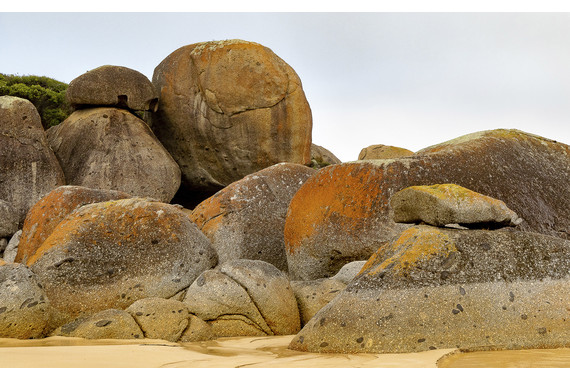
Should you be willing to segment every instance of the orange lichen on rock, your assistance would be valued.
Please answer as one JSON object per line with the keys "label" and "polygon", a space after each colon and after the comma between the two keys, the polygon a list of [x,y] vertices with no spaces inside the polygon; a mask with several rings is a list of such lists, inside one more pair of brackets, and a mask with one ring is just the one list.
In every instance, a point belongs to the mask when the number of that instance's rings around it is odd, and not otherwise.
{"label": "orange lichen on rock", "polygon": [[226,205],[221,201],[219,193],[218,193],[200,203],[189,215],[190,218],[206,236],[215,232],[218,228],[226,211]]}
{"label": "orange lichen on rock", "polygon": [[[397,276],[406,277],[414,270],[420,268],[425,264],[437,257],[444,260],[452,254],[459,252],[451,238],[440,229],[432,228],[424,228],[412,227],[405,231],[392,243],[388,243],[379,249],[377,253],[370,259],[371,264],[363,268],[361,272],[367,271],[367,276],[374,276],[383,271],[389,271]],[[393,254],[389,257],[385,257],[387,253]]]}
{"label": "orange lichen on rock", "polygon": [[122,192],[105,190],[93,189],[77,186],[62,186],[55,189],[45,196],[32,207],[28,213],[24,222],[22,233],[15,262],[19,262],[26,263],[28,260],[51,234],[57,225],[68,215],[83,205],[110,200],[128,198],[131,196]]}

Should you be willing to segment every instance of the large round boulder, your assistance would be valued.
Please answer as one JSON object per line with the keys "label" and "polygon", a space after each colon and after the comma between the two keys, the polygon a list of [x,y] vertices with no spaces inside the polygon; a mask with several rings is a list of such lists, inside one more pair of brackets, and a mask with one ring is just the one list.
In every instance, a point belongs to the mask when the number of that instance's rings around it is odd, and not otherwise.
{"label": "large round boulder", "polygon": [[146,123],[126,110],[111,108],[95,108],[76,111],[62,123],[49,129],[47,133],[49,143],[60,162],[69,185],[74,185],[100,189],[123,191],[134,196],[151,197],[163,202],[169,202],[174,196],[180,185],[180,168],[156,138]]}
{"label": "large round boulder", "polygon": [[288,206],[293,196],[302,184],[317,171],[299,164],[282,163],[274,165],[236,181],[196,206],[190,217],[211,241],[217,252],[220,263],[236,259],[262,260],[270,263],[283,272],[288,270],[283,237],[284,224]]}
{"label": "large round boulder", "polygon": [[269,49],[259,44],[240,40],[226,40],[200,43],[185,46],[173,52],[156,67],[153,77],[153,83],[159,92],[160,106],[157,112],[152,115],[152,128],[157,136],[178,163],[182,171],[183,182],[188,190],[212,193],[245,176],[280,162],[306,164],[310,162],[312,120],[311,111],[302,88],[300,79],[291,67]]}
{"label": "large round boulder", "polygon": [[14,260],[16,262],[26,263],[27,261],[51,234],[59,223],[68,215],[82,206],[88,204],[127,198],[131,196],[120,191],[93,189],[77,186],[62,186],[53,190],[45,196],[32,207],[28,213],[24,223],[18,246],[18,252]]}
{"label": "large round boulder", "polygon": [[479,193],[502,201],[524,221],[516,228],[566,238],[570,238],[570,197],[562,190],[570,187],[570,146],[516,130],[495,130],[476,133],[425,149],[410,157],[382,160],[359,161],[326,167],[307,180],[291,200],[284,230],[290,277],[307,280],[333,276],[346,262],[367,259],[385,242],[409,226],[394,222],[389,202],[393,194],[409,186],[453,183]]}
{"label": "large round boulder", "polygon": [[89,71],[71,81],[66,91],[66,97],[68,102],[73,106],[77,108],[88,106],[108,106],[126,108],[144,111],[148,110],[152,111],[156,111],[158,104],[158,98],[156,90],[149,79],[141,73],[132,69],[120,66],[105,65]]}
{"label": "large round boulder", "polygon": [[0,101],[0,199],[10,203],[17,211],[19,224],[23,222],[27,212],[39,199],[53,189],[66,183],[64,174],[56,157],[48,145],[45,134],[38,111],[30,101],[12,96],[1,96]]}
{"label": "large round boulder", "polygon": [[405,231],[388,242],[368,261],[358,276],[334,299],[316,314],[291,342],[290,348],[303,351],[318,352],[354,353],[363,352],[386,353],[423,351],[446,348],[475,349],[522,349],[569,346],[570,332],[568,328],[568,293],[570,289],[570,241],[550,236],[507,229],[490,231],[444,229],[428,226],[416,226]]}
{"label": "large round boulder", "polygon": [[112,308],[123,309],[139,299],[151,297],[169,298],[192,283],[200,273],[215,266],[217,262],[216,254],[208,240],[178,207],[137,198],[127,199],[86,205],[67,216],[55,229],[27,262],[38,276],[53,306],[61,312],[73,317]]}

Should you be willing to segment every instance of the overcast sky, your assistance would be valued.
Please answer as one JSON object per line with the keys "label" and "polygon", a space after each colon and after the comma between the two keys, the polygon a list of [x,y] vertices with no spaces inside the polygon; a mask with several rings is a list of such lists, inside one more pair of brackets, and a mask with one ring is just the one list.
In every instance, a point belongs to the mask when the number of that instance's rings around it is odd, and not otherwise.
{"label": "overcast sky", "polygon": [[570,144],[570,13],[0,13],[0,73],[45,75],[67,83],[87,71],[106,64],[125,66],[139,71],[151,79],[155,67],[168,55],[179,47],[196,42],[235,38],[257,42],[269,47],[299,74],[313,114],[313,142],[330,150],[343,161],[356,160],[361,149],[372,144],[396,145],[415,151],[471,132],[499,128],[515,128]]}

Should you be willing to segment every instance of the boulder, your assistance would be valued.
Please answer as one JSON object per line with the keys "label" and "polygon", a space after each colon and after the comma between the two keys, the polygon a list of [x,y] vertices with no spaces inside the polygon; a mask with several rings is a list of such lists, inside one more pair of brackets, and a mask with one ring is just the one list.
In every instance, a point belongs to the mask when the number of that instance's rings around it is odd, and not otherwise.
{"label": "boulder", "polygon": [[4,238],[0,238],[0,255],[3,257],[4,252],[7,247],[8,243],[8,240]]}
{"label": "boulder", "polygon": [[218,254],[219,263],[237,259],[263,260],[273,265],[282,271],[287,271],[287,262],[283,237],[283,231],[288,205],[297,190],[316,171],[300,164],[281,163],[267,168],[236,181],[201,203],[191,213],[190,218],[211,241]]}
{"label": "boulder", "polygon": [[189,315],[188,310],[185,304],[179,301],[160,298],[152,297],[139,300],[130,305],[126,310],[135,320],[138,324],[143,332],[145,338],[154,339],[161,339],[174,342],[178,340],[189,324]]}
{"label": "boulder", "polygon": [[14,260],[17,262],[27,263],[28,260],[51,234],[59,223],[68,215],[82,206],[88,204],[127,198],[131,196],[123,192],[108,190],[93,189],[77,186],[62,186],[53,190],[37,202],[29,211],[25,219],[18,247],[18,253]]}
{"label": "boulder", "polygon": [[156,135],[180,166],[184,185],[187,191],[215,192],[245,176],[280,162],[306,164],[310,162],[312,120],[311,111],[302,88],[300,79],[291,67],[269,49],[257,43],[235,40],[226,40],[199,43],[181,47],[163,60],[154,70],[153,83],[159,92],[160,106],[157,112],[152,115],[152,127]]}
{"label": "boulder", "polygon": [[61,163],[68,184],[98,189],[123,191],[134,196],[151,197],[163,202],[170,202],[180,185],[180,170],[176,163],[156,138],[146,123],[126,110],[111,108],[96,108],[76,111],[62,123],[49,129],[47,133],[49,143]]}
{"label": "boulder", "polygon": [[566,238],[570,238],[570,199],[562,189],[569,188],[570,168],[570,146],[516,130],[493,130],[473,134],[423,150],[410,157],[385,160],[358,161],[331,166],[321,169],[303,184],[290,203],[284,229],[285,242],[290,278],[307,280],[333,276],[346,262],[367,259],[382,245],[409,226],[395,223],[389,201],[393,194],[409,186],[430,185],[437,183],[454,183],[487,196],[501,200],[523,220],[517,229]]}
{"label": "boulder", "polygon": [[17,210],[9,203],[0,199],[0,238],[10,237],[18,231],[19,219],[19,215]]}
{"label": "boulder", "polygon": [[402,157],[406,157],[414,155],[414,152],[404,148],[397,147],[386,145],[379,144],[377,145],[372,145],[362,149],[358,157],[358,160],[390,159],[395,158]]}
{"label": "boulder", "polygon": [[192,314],[190,314],[188,326],[181,336],[178,342],[191,342],[212,340],[216,338],[212,330],[212,328],[209,324],[198,317]]}
{"label": "boulder", "polygon": [[92,313],[111,308],[124,309],[139,299],[151,297],[169,298],[190,285],[201,272],[215,266],[217,261],[216,255],[209,241],[188,218],[184,213],[174,206],[138,198],[126,199],[85,205],[67,216],[27,262],[39,277],[53,306],[60,311],[74,318],[84,313]]}
{"label": "boulder", "polygon": [[14,263],[16,258],[20,239],[23,230],[19,230],[13,235],[9,241],[7,246],[4,251],[3,258],[4,261],[8,263]]}
{"label": "boulder", "polygon": [[0,338],[12,338],[23,339],[38,338],[42,337],[44,329],[47,323],[49,317],[48,312],[49,301],[36,276],[24,264],[8,264],[0,260]]}
{"label": "boulder", "polygon": [[511,229],[495,230],[466,230],[444,229],[428,226],[416,226],[405,231],[382,247],[366,264],[359,275],[332,301],[317,313],[292,341],[289,348],[302,351],[355,353],[362,352],[386,353],[411,352],[446,348],[475,349],[523,349],[567,346],[570,342],[567,295],[570,290],[570,241],[550,236]]}
{"label": "boulder", "polygon": [[339,294],[346,286],[346,284],[334,279],[318,279],[320,280],[302,281],[292,281],[291,286],[295,295],[299,309],[301,320],[301,326],[305,326],[313,316]]}
{"label": "boulder", "polygon": [[495,228],[499,228],[507,226],[516,226],[523,221],[501,201],[478,193],[454,184],[440,184],[431,186],[412,186],[399,191],[390,198],[390,205],[394,214],[394,221],[401,223],[425,223],[430,225],[442,227],[449,224],[457,224],[461,226]]}
{"label": "boulder", "polygon": [[27,212],[39,199],[53,189],[65,184],[64,174],[56,157],[48,145],[38,112],[30,101],[12,96],[0,96],[0,199],[9,203],[16,209],[19,224],[23,222]]}
{"label": "boulder", "polygon": [[315,169],[319,169],[328,165],[337,164],[341,163],[341,160],[336,157],[335,155],[325,148],[315,144],[311,144],[311,162],[310,167]]}
{"label": "boulder", "polygon": [[336,280],[346,284],[350,283],[354,278],[360,272],[366,261],[363,260],[359,261],[355,261],[345,264],[331,279]]}
{"label": "boulder", "polygon": [[190,312],[209,323],[212,327],[213,334],[219,337],[230,336],[250,336],[283,335],[295,334],[300,328],[300,320],[298,307],[287,277],[271,264],[263,261],[242,259],[225,262],[217,268],[202,273],[190,287],[183,302],[187,305]]}
{"label": "boulder", "polygon": [[76,108],[88,106],[107,106],[125,108],[143,111],[149,110],[155,112],[158,106],[158,97],[157,92],[149,79],[138,71],[120,66],[105,65],[89,71],[71,81],[66,91],[66,97],[68,102]]}
{"label": "boulder", "polygon": [[90,316],[79,318],[69,323],[64,325],[52,332],[51,336],[59,336],[74,337],[88,339],[136,339],[143,338],[143,333],[139,326],[130,314],[123,310],[112,309],[102,311]]}

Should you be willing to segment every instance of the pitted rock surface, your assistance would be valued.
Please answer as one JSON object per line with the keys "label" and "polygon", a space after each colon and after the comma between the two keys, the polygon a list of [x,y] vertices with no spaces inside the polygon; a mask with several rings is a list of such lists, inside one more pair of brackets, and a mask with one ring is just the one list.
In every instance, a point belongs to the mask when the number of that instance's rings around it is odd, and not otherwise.
{"label": "pitted rock surface", "polygon": [[501,200],[524,221],[516,228],[566,238],[570,238],[570,199],[562,189],[568,189],[570,176],[570,146],[516,130],[493,130],[473,134],[417,152],[414,156],[387,160],[357,161],[323,168],[303,184],[290,203],[284,231],[289,273],[292,279],[314,279],[333,276],[346,262],[368,259],[380,246],[409,226],[393,222],[389,201],[394,193],[410,186],[454,183],[487,196]]}
{"label": "pitted rock surface", "polygon": [[36,276],[24,264],[9,264],[0,259],[0,337],[9,338],[26,339],[43,337],[43,332],[49,319],[48,311],[49,301]]}
{"label": "pitted rock surface", "polygon": [[330,278],[332,279],[323,279],[307,281],[292,281],[291,285],[297,301],[300,313],[302,326],[308,323],[313,316],[339,294],[346,286],[346,284],[337,280]]}
{"label": "pitted rock surface", "polygon": [[127,198],[131,197],[130,195],[122,192],[107,190],[93,189],[77,186],[62,186],[53,190],[41,199],[31,208],[26,217],[23,227],[18,247],[18,253],[14,260],[17,262],[27,263],[28,259],[33,256],[36,251],[64,218],[82,206],[88,204]]}
{"label": "pitted rock surface", "polygon": [[0,238],[9,238],[18,231],[19,219],[19,215],[17,210],[8,202],[4,201],[0,199]]}
{"label": "pitted rock surface", "polygon": [[158,97],[157,92],[149,79],[138,71],[120,66],[105,65],[89,71],[71,81],[66,91],[66,97],[69,103],[77,108],[88,106],[111,106],[144,111],[149,110],[155,112],[158,106]]}
{"label": "pitted rock surface", "polygon": [[189,311],[210,324],[215,335],[220,337],[225,336],[256,335],[260,336],[269,335],[286,335],[296,333],[300,328],[300,320],[298,307],[287,277],[272,265],[264,261],[243,259],[230,261],[224,263],[214,270],[203,272],[190,287],[184,300],[188,307]]}
{"label": "pitted rock surface", "polygon": [[91,313],[111,308],[123,309],[139,299],[151,297],[169,298],[190,285],[202,272],[215,266],[217,261],[216,254],[208,240],[188,218],[184,213],[174,206],[137,198],[127,199],[86,205],[67,216],[28,261],[33,271],[38,275],[54,307],[73,317],[86,313]]}
{"label": "pitted rock surface", "polygon": [[434,226],[442,227],[451,224],[474,227],[497,228],[508,226],[516,226],[523,221],[501,201],[472,191],[463,187],[453,184],[440,184],[431,186],[412,186],[399,191],[390,198],[390,205],[394,214],[394,221],[400,223],[424,223]]}
{"label": "pitted rock surface", "polygon": [[290,348],[303,351],[356,353],[361,352],[413,352],[437,348],[494,349],[517,349],[567,346],[570,341],[568,326],[567,294],[570,289],[570,241],[555,237],[506,229],[493,231],[440,229],[428,226],[418,226],[409,229],[382,247],[367,263],[360,273],[339,296],[318,312],[290,343]]}
{"label": "pitted rock surface", "polygon": [[139,300],[129,306],[126,310],[135,320],[141,328],[145,338],[154,339],[161,339],[176,342],[189,325],[189,313],[185,304],[179,301],[153,297]]}
{"label": "pitted rock surface", "polygon": [[189,191],[214,192],[245,176],[280,162],[306,164],[310,163],[312,116],[299,78],[292,68],[269,49],[259,44],[240,40],[225,40],[199,43],[181,47],[163,60],[154,70],[153,83],[160,94],[160,107],[152,117],[152,129],[180,166],[184,185]]}
{"label": "pitted rock surface", "polygon": [[136,196],[153,198],[163,202],[170,202],[180,185],[180,170],[176,163],[156,138],[146,123],[126,110],[111,108],[95,108],[76,111],[60,124],[49,129],[47,133],[49,143],[62,166],[68,184],[98,189],[117,190]]}
{"label": "pitted rock surface", "polygon": [[287,262],[283,237],[283,232],[288,205],[299,187],[317,171],[302,165],[283,163],[262,170],[233,183],[198,205],[189,217],[211,241],[218,255],[220,263],[236,259],[265,260],[282,271],[287,271]]}
{"label": "pitted rock surface", "polygon": [[139,326],[130,314],[124,310],[112,309],[108,309],[86,317],[79,318],[69,323],[64,325],[52,332],[51,336],[60,336],[75,337],[87,339],[142,339],[144,336]]}
{"label": "pitted rock surface", "polygon": [[64,174],[56,157],[48,145],[40,117],[37,110],[30,101],[12,96],[0,96],[0,199],[9,203],[16,209],[19,223],[23,223],[26,213],[38,200],[53,189],[65,184]]}

